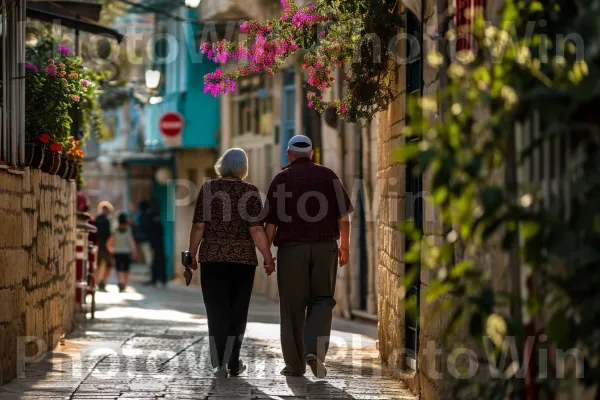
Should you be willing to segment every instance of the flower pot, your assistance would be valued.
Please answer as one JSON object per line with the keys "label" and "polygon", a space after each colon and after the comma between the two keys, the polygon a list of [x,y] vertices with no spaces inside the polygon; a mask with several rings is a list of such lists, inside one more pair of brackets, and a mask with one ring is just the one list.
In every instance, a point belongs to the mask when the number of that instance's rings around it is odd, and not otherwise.
{"label": "flower pot", "polygon": [[61,161],[60,154],[49,151],[51,150],[46,150],[44,160],[41,168],[43,172],[50,174],[55,175],[60,167]]}
{"label": "flower pot", "polygon": [[24,165],[37,169],[41,167],[44,160],[44,156],[45,154],[43,146],[33,143],[25,143],[25,159]]}
{"label": "flower pot", "polygon": [[66,165],[64,173],[60,176],[63,178],[68,180],[69,178],[70,180],[71,172],[73,164],[70,160],[66,159],[63,159],[63,161]]}
{"label": "flower pot", "polygon": [[77,163],[71,163],[71,168],[70,179],[75,180],[77,180],[79,169],[79,164]]}
{"label": "flower pot", "polygon": [[61,155],[60,160],[61,160],[60,165],[57,171],[57,175],[61,177],[61,178],[65,178],[66,177],[68,172],[70,172],[68,163],[65,157]]}

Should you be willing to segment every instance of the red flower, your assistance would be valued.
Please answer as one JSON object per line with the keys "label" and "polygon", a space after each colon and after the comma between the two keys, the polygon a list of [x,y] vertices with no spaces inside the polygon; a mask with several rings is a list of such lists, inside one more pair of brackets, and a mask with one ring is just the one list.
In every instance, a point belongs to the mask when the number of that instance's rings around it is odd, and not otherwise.
{"label": "red flower", "polygon": [[38,137],[38,139],[39,141],[44,144],[48,144],[50,140],[50,136],[46,133],[42,134]]}
{"label": "red flower", "polygon": [[61,152],[63,148],[62,144],[58,143],[54,143],[50,146],[50,150],[55,153]]}

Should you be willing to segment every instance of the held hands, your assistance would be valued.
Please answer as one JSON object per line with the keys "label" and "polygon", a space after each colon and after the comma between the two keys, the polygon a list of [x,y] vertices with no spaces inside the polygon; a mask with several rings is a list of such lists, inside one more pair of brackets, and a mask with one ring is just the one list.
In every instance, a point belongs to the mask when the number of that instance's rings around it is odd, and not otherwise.
{"label": "held hands", "polygon": [[267,275],[270,276],[276,269],[276,257],[272,257],[269,259],[265,259],[264,263],[264,267]]}
{"label": "held hands", "polygon": [[341,268],[347,264],[348,264],[349,260],[349,249],[347,248],[339,248],[338,250],[339,264],[339,268]]}

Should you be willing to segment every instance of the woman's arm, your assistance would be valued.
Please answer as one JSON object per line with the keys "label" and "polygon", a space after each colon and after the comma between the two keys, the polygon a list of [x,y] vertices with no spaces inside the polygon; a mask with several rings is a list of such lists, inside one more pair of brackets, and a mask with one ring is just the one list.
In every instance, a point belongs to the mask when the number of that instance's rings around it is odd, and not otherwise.
{"label": "woman's arm", "polygon": [[273,243],[277,228],[277,226],[273,224],[267,223],[265,229],[269,245],[270,247]]}
{"label": "woman's arm", "polygon": [[199,247],[203,237],[205,229],[205,223],[193,223],[190,234],[189,248],[188,249],[193,256],[193,260],[192,269],[197,270],[197,258]]}
{"label": "woman's arm", "polygon": [[275,269],[275,259],[271,253],[269,241],[265,232],[264,228],[261,226],[253,226],[249,228],[249,231],[253,241],[263,256],[265,260],[265,268],[269,276]]}

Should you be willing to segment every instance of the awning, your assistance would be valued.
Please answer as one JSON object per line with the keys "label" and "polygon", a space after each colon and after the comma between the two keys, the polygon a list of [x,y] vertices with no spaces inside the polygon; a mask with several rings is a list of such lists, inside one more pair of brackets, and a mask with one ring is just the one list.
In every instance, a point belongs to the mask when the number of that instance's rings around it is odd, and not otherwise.
{"label": "awning", "polygon": [[60,25],[73,29],[78,29],[85,32],[102,35],[115,39],[120,43],[123,39],[124,36],[116,30],[101,25],[55,13],[39,9],[40,8],[27,7],[26,12],[26,16],[29,18]]}

